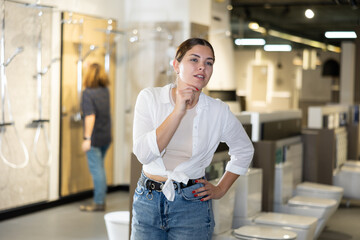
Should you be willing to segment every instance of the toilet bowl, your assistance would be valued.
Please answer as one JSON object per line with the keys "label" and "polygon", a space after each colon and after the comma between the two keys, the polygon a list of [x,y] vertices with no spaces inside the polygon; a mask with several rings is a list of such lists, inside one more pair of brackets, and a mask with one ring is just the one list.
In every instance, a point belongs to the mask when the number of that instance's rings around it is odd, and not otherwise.
{"label": "toilet bowl", "polygon": [[295,232],[297,235],[297,239],[306,240],[311,240],[316,239],[315,234],[318,220],[314,217],[312,217],[290,214],[279,213],[271,212],[266,212],[268,213],[263,213],[254,218],[253,221],[256,225],[260,225],[278,227]]}
{"label": "toilet bowl", "polygon": [[[270,227],[253,226],[249,226],[246,228],[237,229],[233,230],[232,227],[233,214],[235,205],[235,196],[238,182],[236,181],[228,191],[225,196],[220,199],[212,201],[212,205],[214,216],[215,226],[213,235],[212,239],[215,240],[242,239],[276,239],[280,240],[291,239],[297,239],[297,234],[294,232],[280,228]],[[213,184],[216,184],[217,180],[213,180],[215,181],[209,181]],[[261,200],[260,203],[261,206]]]}
{"label": "toilet bowl", "polygon": [[342,198],[344,194],[344,190],[342,187],[310,182],[304,182],[299,184],[298,184],[295,189],[295,196],[300,196],[311,197],[327,199],[332,199],[336,201],[336,207],[332,209],[333,210],[329,213],[331,217],[335,212],[339,206]]}
{"label": "toilet bowl", "polygon": [[116,212],[111,212],[104,215],[104,218],[108,236],[109,240],[114,240],[119,239],[119,235],[123,239],[128,239],[129,237],[129,232],[130,212],[128,211],[114,211]]}
{"label": "toilet bowl", "polygon": [[237,229],[228,231],[226,234],[222,234],[221,236],[216,236],[211,239],[214,240],[282,240],[286,239],[289,240],[293,240],[297,239],[297,234],[291,231],[280,228],[276,228],[272,227],[264,226],[248,225],[250,226],[244,226]]}
{"label": "toilet bowl", "polygon": [[[212,205],[214,217],[215,224],[214,231],[214,235],[218,235],[228,231],[232,228],[231,227],[233,219],[234,206],[235,200],[235,196],[236,182],[235,182],[221,199],[215,199],[212,201]],[[210,183],[216,185],[219,179],[218,179],[210,181]]]}
{"label": "toilet bowl", "polygon": [[286,163],[276,164],[275,176],[274,199],[274,210],[275,212],[292,214],[315,217],[318,219],[318,222],[315,233],[315,239],[320,235],[331,215],[337,210],[338,202],[332,199],[319,198],[302,196],[297,196],[293,197],[292,192],[293,194],[292,167],[290,162],[284,162]]}
{"label": "toilet bowl", "polygon": [[317,223],[317,218],[297,215],[277,213],[271,213],[261,212],[262,186],[262,169],[251,168],[246,175],[240,176],[237,181],[236,190],[234,214],[232,228],[237,229],[243,226],[253,225],[258,226],[263,226],[286,229],[297,234],[297,239],[302,240],[313,240]]}
{"label": "toilet bowl", "polygon": [[354,167],[346,165],[344,165],[337,171],[336,172],[333,177],[333,184],[336,186],[342,187],[344,190],[344,195],[343,193],[344,198],[353,199],[360,199],[360,189],[359,185],[360,179],[360,167]]}
{"label": "toilet bowl", "polygon": [[330,185],[317,183],[309,182],[303,182],[296,185],[295,191],[295,195],[302,196],[321,198],[332,199],[340,203],[341,200],[344,192],[344,189],[341,187]]}

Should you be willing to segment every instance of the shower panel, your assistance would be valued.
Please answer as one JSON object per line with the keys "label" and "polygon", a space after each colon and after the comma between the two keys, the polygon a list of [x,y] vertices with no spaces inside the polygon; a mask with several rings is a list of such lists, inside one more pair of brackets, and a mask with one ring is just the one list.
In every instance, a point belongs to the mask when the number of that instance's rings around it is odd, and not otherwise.
{"label": "shower panel", "polygon": [[[1,2],[1,30],[0,49],[1,53],[0,57],[1,97],[1,108],[2,110],[0,126],[0,157],[3,162],[7,165],[12,168],[23,168],[27,166],[29,161],[28,151],[25,144],[18,133],[13,118],[12,114],[10,101],[7,90],[7,81],[5,68],[11,63],[14,58],[24,50],[23,47],[18,47],[12,55],[5,61],[5,2]],[[8,133],[7,128],[13,128],[16,137],[19,142],[21,147],[24,154],[24,159],[19,163],[15,163],[9,159],[15,156],[10,155],[8,157],[4,152],[4,143],[7,139],[6,140]],[[6,113],[6,108],[7,106],[8,122],[5,117]],[[8,148],[12,147],[9,143],[7,146]]]}
{"label": "shower panel", "polygon": [[[0,104],[1,122],[1,155],[3,159],[0,159],[0,210],[15,208],[48,200],[49,194],[49,168],[41,166],[34,156],[32,149],[34,138],[37,133],[36,127],[32,126],[34,119],[38,120],[37,75],[37,69],[38,47],[40,40],[42,53],[41,60],[46,63],[50,63],[51,57],[52,7],[34,4],[29,4],[12,1],[1,1],[2,6],[0,14],[1,24],[1,71],[1,95],[2,99]],[[41,119],[48,119],[50,111],[50,77],[42,75],[43,79],[41,93],[43,100]],[[45,164],[49,157],[46,150],[47,146],[43,142],[42,134],[38,139],[37,158]],[[42,37],[38,38],[40,30]],[[40,25],[40,15],[42,20]]]}

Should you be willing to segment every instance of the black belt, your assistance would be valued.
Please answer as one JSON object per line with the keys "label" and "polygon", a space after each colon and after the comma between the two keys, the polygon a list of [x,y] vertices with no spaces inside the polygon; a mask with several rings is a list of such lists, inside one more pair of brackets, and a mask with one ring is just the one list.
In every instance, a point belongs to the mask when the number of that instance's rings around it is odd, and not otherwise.
{"label": "black belt", "polygon": [[[145,187],[149,190],[153,191],[153,190],[157,191],[161,191],[164,184],[163,182],[159,182],[148,179],[147,181],[146,179]],[[196,182],[194,182],[198,179],[190,179],[187,184],[181,183],[179,183],[181,189],[184,188],[189,187],[196,184]],[[174,183],[173,182],[175,190],[178,188],[178,184]]]}

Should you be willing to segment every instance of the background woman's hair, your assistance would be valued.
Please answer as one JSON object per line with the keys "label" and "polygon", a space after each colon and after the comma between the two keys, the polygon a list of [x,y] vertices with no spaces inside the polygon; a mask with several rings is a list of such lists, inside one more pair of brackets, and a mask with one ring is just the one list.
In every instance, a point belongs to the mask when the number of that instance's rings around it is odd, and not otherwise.
{"label": "background woman's hair", "polygon": [[178,47],[175,58],[180,63],[187,51],[188,51],[193,47],[197,45],[199,45],[208,46],[211,50],[213,54],[214,60],[215,62],[215,54],[212,46],[207,40],[199,38],[190,38],[185,41]]}
{"label": "background woman's hair", "polygon": [[106,73],[104,69],[101,65],[97,63],[92,63],[88,68],[86,75],[85,75],[83,84],[85,88],[91,88],[104,87],[108,86],[110,82],[109,81],[108,75]]}

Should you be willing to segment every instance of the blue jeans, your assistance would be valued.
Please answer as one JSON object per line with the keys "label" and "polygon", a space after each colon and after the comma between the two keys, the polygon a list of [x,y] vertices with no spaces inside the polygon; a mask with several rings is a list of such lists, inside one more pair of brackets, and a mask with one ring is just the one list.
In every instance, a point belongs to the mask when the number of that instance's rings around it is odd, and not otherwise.
{"label": "blue jeans", "polygon": [[105,202],[105,198],[107,190],[106,176],[104,166],[104,158],[109,145],[106,145],[101,147],[97,147],[91,146],[90,150],[86,152],[88,163],[89,169],[92,176],[94,188],[94,203],[97,204],[104,204]]}
{"label": "blue jeans", "polygon": [[131,238],[133,240],[210,240],[214,229],[214,219],[212,209],[212,201],[200,201],[201,197],[194,197],[193,190],[202,186],[203,184],[196,184],[192,186],[181,189],[179,183],[175,182],[173,183],[179,187],[175,190],[176,194],[174,201],[168,201],[162,192],[154,191],[150,191],[144,187],[148,178],[142,173],[135,191],[133,201],[133,211]]}

